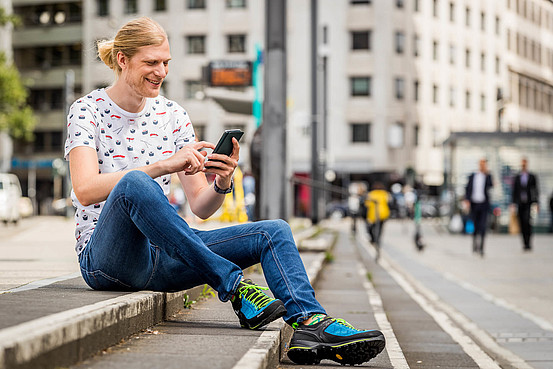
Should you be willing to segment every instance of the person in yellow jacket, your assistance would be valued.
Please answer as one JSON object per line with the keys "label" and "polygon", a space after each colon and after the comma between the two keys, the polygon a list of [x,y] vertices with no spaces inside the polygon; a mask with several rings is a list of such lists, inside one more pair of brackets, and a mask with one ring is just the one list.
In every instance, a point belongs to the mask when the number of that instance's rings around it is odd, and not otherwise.
{"label": "person in yellow jacket", "polygon": [[384,221],[390,217],[390,211],[388,203],[389,201],[389,194],[386,190],[383,184],[379,182],[375,182],[368,194],[365,203],[367,210],[367,229],[371,239],[371,243],[379,243],[382,232]]}

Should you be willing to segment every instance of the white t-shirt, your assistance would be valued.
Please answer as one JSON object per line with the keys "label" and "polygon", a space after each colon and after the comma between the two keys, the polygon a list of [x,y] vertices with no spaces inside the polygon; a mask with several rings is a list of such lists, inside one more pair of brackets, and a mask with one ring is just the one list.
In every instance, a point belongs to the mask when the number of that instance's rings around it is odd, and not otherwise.
{"label": "white t-shirt", "polygon": [[[96,149],[100,173],[116,172],[148,165],[171,156],[185,145],[195,141],[195,134],[187,112],[176,103],[161,96],[147,99],[144,109],[138,113],[131,113],[123,110],[114,103],[103,89],[98,89],[72,103],[67,119],[68,125],[65,147],[65,159],[68,160],[69,153],[74,147],[87,146]],[[75,217],[76,225],[76,253],[80,254],[90,238],[105,202],[83,207],[72,190],[71,195],[73,205],[76,209]],[[169,192],[170,174],[155,178],[167,196]]]}
{"label": "white t-shirt", "polygon": [[473,183],[472,196],[471,201],[474,203],[484,203],[486,199],[485,194],[486,178],[486,174],[485,174],[481,172],[478,172],[474,174]]}

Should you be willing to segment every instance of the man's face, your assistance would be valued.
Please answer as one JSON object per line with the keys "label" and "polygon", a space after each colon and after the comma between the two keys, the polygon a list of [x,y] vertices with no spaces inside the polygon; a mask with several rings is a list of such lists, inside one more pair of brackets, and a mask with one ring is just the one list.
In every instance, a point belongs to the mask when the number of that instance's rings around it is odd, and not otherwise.
{"label": "man's face", "polygon": [[485,160],[480,160],[479,163],[479,168],[480,172],[485,173],[487,172],[487,161]]}
{"label": "man's face", "polygon": [[161,45],[153,45],[141,47],[137,53],[130,59],[125,58],[125,63],[122,67],[121,78],[133,89],[135,93],[142,97],[154,97],[158,96],[162,83],[168,72],[168,64],[171,58],[169,44],[166,39]]}
{"label": "man's face", "polygon": [[521,163],[522,171],[527,171],[527,160],[525,159],[523,159]]}

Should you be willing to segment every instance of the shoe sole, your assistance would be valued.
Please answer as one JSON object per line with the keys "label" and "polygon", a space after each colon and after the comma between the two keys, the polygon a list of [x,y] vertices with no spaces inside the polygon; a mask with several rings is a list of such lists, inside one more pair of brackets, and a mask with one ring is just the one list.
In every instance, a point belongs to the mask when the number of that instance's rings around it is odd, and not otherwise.
{"label": "shoe sole", "polygon": [[285,315],[287,313],[287,309],[285,308],[283,304],[282,304],[278,306],[277,306],[271,314],[266,316],[265,318],[255,325],[251,325],[247,322],[241,322],[241,327],[253,330],[260,328]]}
{"label": "shoe sole", "polygon": [[371,338],[338,345],[324,344],[319,344],[314,347],[307,347],[295,346],[290,348],[287,354],[290,360],[299,365],[314,365],[319,364],[321,360],[328,359],[344,365],[352,365],[361,364],[372,359],[382,352],[385,346],[385,341],[383,336],[379,336]]}

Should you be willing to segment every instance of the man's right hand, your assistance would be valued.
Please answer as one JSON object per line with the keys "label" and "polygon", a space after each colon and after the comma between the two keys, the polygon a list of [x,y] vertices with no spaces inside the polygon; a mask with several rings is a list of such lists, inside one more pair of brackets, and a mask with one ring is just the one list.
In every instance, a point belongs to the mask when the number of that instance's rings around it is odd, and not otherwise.
{"label": "man's right hand", "polygon": [[188,175],[192,175],[203,171],[205,159],[207,152],[199,150],[207,148],[214,149],[216,145],[205,141],[195,142],[197,143],[188,144],[174,154],[173,156],[163,161],[165,167],[168,174],[184,171],[183,172]]}

